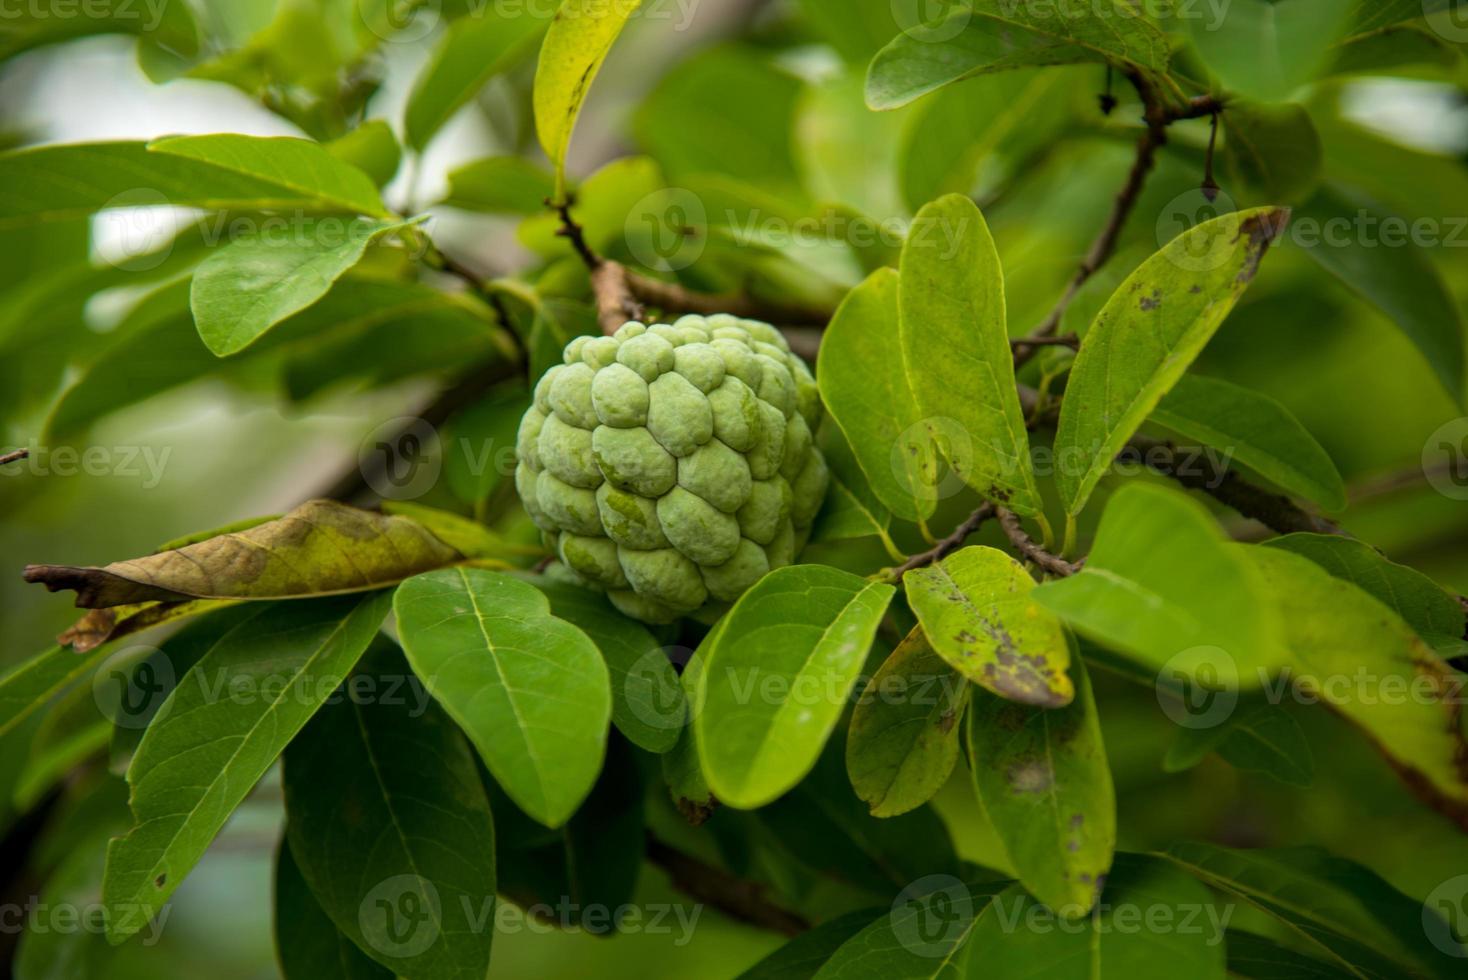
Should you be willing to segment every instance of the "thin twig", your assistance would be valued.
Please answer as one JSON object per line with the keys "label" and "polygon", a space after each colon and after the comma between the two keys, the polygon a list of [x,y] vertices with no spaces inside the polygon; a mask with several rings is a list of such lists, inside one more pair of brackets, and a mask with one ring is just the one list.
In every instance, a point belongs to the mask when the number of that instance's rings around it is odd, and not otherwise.
{"label": "thin twig", "polygon": [[1023,557],[1046,572],[1063,577],[1067,577],[1076,573],[1080,566],[1069,562],[1060,557],[1049,552],[1031,538],[1022,528],[1018,515],[1008,509],[1000,508],[998,512],[999,522],[1006,536]]}
{"label": "thin twig", "polygon": [[1149,468],[1176,481],[1186,487],[1203,492],[1247,518],[1257,521],[1278,534],[1302,532],[1341,535],[1347,533],[1332,520],[1306,511],[1287,496],[1269,491],[1246,482],[1234,471],[1205,473],[1186,466],[1179,460],[1174,446],[1170,443],[1137,435],[1128,444],[1128,448]]}
{"label": "thin twig", "polygon": [[[1116,196],[1108,219],[1060,298],[1045,319],[1024,340],[1033,340],[1053,336],[1058,329],[1066,312],[1089,280],[1113,255],[1126,222],[1136,206],[1147,179],[1155,165],[1158,152],[1167,142],[1167,127],[1176,121],[1216,115],[1224,106],[1213,95],[1194,98],[1182,108],[1169,108],[1141,71],[1129,71],[1128,77],[1142,99],[1145,128],[1138,141],[1133,165],[1123,186]],[[1015,366],[1025,363],[1033,356],[1037,348],[1031,345],[1015,347]]]}
{"label": "thin twig", "polygon": [[648,833],[646,845],[646,857],[651,863],[667,872],[674,887],[698,901],[714,907],[735,920],[790,936],[796,936],[810,929],[812,924],[801,916],[768,902],[763,885],[740,878],[670,846]]}
{"label": "thin twig", "polygon": [[583,229],[572,216],[570,209],[574,203],[574,199],[568,196],[565,201],[557,202],[547,198],[545,204],[558,214],[560,225],[556,234],[567,239],[579,257],[589,270],[594,270],[601,264],[601,260],[587,243]]}
{"label": "thin twig", "polygon": [[29,449],[19,449],[0,456],[0,466],[23,460],[29,457]]}
{"label": "thin twig", "polygon": [[1073,332],[1062,336],[1048,337],[1033,337],[1017,338],[1010,341],[1011,346],[1016,352],[1022,349],[1045,347],[1066,347],[1076,351],[1080,346],[1080,337]]}
{"label": "thin twig", "polygon": [[995,516],[996,510],[995,505],[986,502],[973,511],[951,534],[935,543],[929,550],[912,556],[903,564],[883,573],[883,577],[894,582],[899,581],[909,571],[933,564],[959,548],[967,537],[976,531],[986,521]]}

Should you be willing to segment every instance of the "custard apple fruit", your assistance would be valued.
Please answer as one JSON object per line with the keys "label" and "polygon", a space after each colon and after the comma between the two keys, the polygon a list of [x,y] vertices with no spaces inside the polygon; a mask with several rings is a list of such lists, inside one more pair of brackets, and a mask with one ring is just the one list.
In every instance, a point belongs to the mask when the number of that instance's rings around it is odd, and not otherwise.
{"label": "custard apple fruit", "polygon": [[518,431],[516,485],[522,501],[565,569],[584,584],[604,591],[623,613],[646,622],[666,622],[710,604],[730,603],[771,569],[791,563],[807,537],[830,481],[827,465],[812,439],[822,411],[817,388],[809,369],[772,325],[724,315],[684,317],[671,324],[626,323],[612,336],[575,338],[564,350],[564,363],[550,368],[540,380]]}

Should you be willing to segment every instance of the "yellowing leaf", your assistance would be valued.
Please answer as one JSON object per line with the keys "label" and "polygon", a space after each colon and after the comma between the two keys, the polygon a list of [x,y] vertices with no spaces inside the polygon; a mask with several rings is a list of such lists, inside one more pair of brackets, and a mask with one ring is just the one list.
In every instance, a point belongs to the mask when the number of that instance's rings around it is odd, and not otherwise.
{"label": "yellowing leaf", "polygon": [[974,545],[927,567],[913,570],[903,577],[909,601],[935,651],[968,679],[1009,700],[1052,708],[1070,703],[1074,692],[1066,670],[1070,660],[1069,647],[1059,618],[1030,598],[1036,583],[1016,560],[996,549]]}
{"label": "yellowing leaf", "polygon": [[1117,454],[1198,355],[1251,282],[1268,247],[1282,232],[1289,212],[1275,207],[1228,214],[1190,229],[1143,263],[1115,292],[1095,320],[1074,363],[1059,419],[1056,438],[1057,484],[1068,514],[1078,514]]}
{"label": "yellowing leaf", "polygon": [[153,601],[175,601],[193,598],[232,599],[275,599],[355,592],[391,585],[416,574],[461,561],[464,556],[408,518],[376,514],[328,500],[313,500],[298,507],[280,519],[157,554],[98,567],[32,565],[25,568],[26,581],[45,584],[49,590],[75,589],[79,608],[102,608]]}
{"label": "yellowing leaf", "polygon": [[577,118],[588,91],[609,51],[628,20],[640,5],[640,0],[565,0],[546,34],[541,50],[534,83],[533,101],[537,132],[542,147],[556,169],[556,199],[565,200],[565,160]]}

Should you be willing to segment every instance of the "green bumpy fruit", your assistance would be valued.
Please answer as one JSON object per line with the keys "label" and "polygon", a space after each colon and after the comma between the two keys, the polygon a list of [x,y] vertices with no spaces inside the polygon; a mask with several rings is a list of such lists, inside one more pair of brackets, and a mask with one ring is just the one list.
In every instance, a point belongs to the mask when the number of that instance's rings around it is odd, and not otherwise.
{"label": "green bumpy fruit", "polygon": [[771,569],[791,563],[804,542],[829,485],[828,468],[811,435],[820,421],[821,405],[813,375],[775,327],[722,314],[684,317],[671,324],[626,323],[611,337],[578,337],[565,348],[564,361],[541,377],[518,433],[516,483],[523,504],[572,578],[604,591],[621,612],[639,620],[661,624],[711,604],[732,602]]}

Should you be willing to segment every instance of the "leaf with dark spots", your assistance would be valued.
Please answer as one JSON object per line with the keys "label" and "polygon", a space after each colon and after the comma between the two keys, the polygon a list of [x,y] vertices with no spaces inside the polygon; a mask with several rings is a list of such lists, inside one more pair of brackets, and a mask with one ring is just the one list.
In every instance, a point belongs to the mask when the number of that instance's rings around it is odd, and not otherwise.
{"label": "leaf with dark spots", "polygon": [[[25,568],[26,581],[45,584],[49,590],[75,589],[79,608],[107,608],[154,602],[173,603],[193,599],[263,599],[294,598],[364,591],[391,585],[411,576],[461,561],[465,557],[414,521],[404,517],[377,514],[327,500],[313,500],[276,520],[141,558],[116,562],[104,567],[33,565]],[[108,626],[100,621],[84,626],[77,637],[88,643]]]}
{"label": "leaf with dark spots", "polygon": [[1071,669],[1076,697],[1066,707],[1049,709],[1019,705],[976,691],[969,710],[966,737],[974,784],[982,806],[1002,843],[1010,863],[1029,892],[1056,910],[1071,915],[1092,908],[1111,863],[1116,841],[1115,795],[1090,686],[1083,664],[1077,657]]}
{"label": "leaf with dark spots", "polygon": [[[1056,458],[1072,458],[1079,464],[1059,468],[1056,481],[1068,514],[1079,513],[1121,449],[1197,357],[1242,295],[1271,241],[1282,231],[1289,213],[1286,209],[1265,208],[1225,215],[1190,229],[1143,263],[1113,295],[1095,319],[1074,362],[1060,414],[1055,445]],[[1152,303],[1131,299],[1138,291],[1152,298]]]}
{"label": "leaf with dark spots", "polygon": [[960,551],[931,566],[907,572],[904,581],[910,603],[936,653],[968,679],[1011,701],[1056,708],[1069,703],[1074,692],[1065,671],[1069,661],[1069,651],[1059,619],[1030,601],[1034,581],[1013,558],[996,549],[975,546]]}

